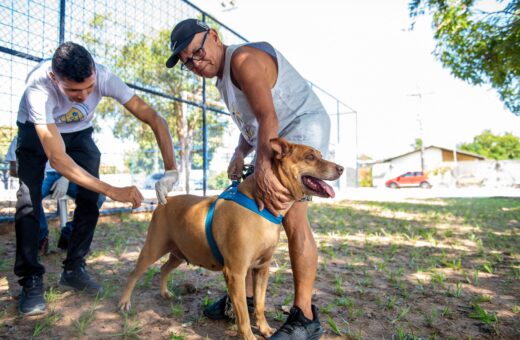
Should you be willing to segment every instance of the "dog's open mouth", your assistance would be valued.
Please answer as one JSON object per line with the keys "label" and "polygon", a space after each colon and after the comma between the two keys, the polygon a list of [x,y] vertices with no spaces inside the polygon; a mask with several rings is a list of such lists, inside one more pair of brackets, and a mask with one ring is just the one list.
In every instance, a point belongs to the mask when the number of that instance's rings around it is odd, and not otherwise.
{"label": "dog's open mouth", "polygon": [[335,197],[335,193],[332,187],[323,181],[317,178],[310,176],[302,176],[302,181],[305,186],[310,190],[314,192],[318,196],[322,197],[333,198]]}

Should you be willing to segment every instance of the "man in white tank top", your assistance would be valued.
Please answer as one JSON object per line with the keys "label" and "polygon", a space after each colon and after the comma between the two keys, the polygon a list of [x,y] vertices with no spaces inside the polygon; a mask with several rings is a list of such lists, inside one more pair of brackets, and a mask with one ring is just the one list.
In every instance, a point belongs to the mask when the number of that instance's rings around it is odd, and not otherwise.
{"label": "man in white tank top", "polygon": [[[269,141],[280,136],[297,143],[309,145],[316,148],[326,155],[329,141],[330,121],[326,111],[306,81],[287,61],[282,54],[267,43],[259,43],[230,46],[224,45],[216,31],[196,19],[187,19],[177,24],[170,35],[172,55],[165,65],[171,69],[180,59],[182,68],[206,78],[217,78],[217,87],[241,133],[238,144],[228,169],[229,179],[239,179],[244,165],[244,158],[252,151],[256,151],[254,177],[256,186],[255,199],[261,211],[265,207],[275,215],[285,208],[290,199],[288,190],[278,181],[271,168],[271,158],[272,152]],[[317,308],[310,303],[317,267],[317,249],[307,217],[308,202],[296,202],[286,213],[283,224],[287,236],[295,286],[294,305],[286,322],[271,338],[276,339],[318,339],[323,332],[317,314]],[[230,299],[225,297],[205,310],[204,314],[209,318],[220,319],[225,317],[224,311]],[[248,273],[247,296],[253,296],[251,277]],[[248,298],[248,308],[252,307],[252,299]]]}

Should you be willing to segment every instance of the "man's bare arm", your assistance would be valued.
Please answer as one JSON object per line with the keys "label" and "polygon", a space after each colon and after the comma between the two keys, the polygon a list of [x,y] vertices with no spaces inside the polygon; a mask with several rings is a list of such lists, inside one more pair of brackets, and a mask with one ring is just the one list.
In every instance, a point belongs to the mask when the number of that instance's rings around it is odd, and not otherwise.
{"label": "man's bare arm", "polygon": [[138,96],[134,95],[124,106],[129,111],[137,118],[151,127],[153,131],[163,158],[165,170],[169,170],[176,169],[172,138],[168,129],[168,126],[165,119],[146,103]]}
{"label": "man's bare arm", "polygon": [[74,161],[65,151],[65,146],[58,130],[55,124],[36,124],[35,128],[51,166],[59,173],[71,181],[85,188],[95,192],[103,194],[117,201],[132,203],[134,208],[139,207],[143,198],[137,187],[133,186],[121,188],[115,187],[98,179],[90,174],[78,165]]}

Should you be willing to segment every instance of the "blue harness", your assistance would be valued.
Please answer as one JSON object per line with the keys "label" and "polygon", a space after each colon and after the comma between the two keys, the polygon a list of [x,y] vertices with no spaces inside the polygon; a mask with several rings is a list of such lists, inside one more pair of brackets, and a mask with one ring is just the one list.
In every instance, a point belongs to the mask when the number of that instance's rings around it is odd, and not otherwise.
{"label": "blue harness", "polygon": [[255,201],[238,191],[239,181],[233,181],[231,185],[219,195],[215,201],[211,204],[206,218],[205,229],[206,237],[214,257],[218,260],[221,265],[224,265],[224,259],[218,248],[212,233],[212,222],[216,204],[219,199],[231,200],[248,209],[254,212],[273,223],[277,224],[281,224],[283,220],[283,215],[275,216],[266,209],[260,211]]}

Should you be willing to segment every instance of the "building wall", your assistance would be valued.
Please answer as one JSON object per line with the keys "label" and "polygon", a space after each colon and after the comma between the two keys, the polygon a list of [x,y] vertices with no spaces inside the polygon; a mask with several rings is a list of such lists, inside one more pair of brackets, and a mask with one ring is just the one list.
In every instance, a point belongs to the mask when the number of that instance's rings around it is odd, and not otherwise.
{"label": "building wall", "polygon": [[[463,154],[456,152],[457,161],[479,161],[480,159],[476,157],[469,155]],[[446,162],[450,162],[454,161],[453,152],[451,151],[445,150],[441,150],[442,152],[442,161]]]}
{"label": "building wall", "polygon": [[[375,187],[384,187],[384,184],[388,179],[396,177],[408,171],[421,171],[421,151],[417,151],[407,155],[393,159],[387,162],[374,164],[372,173],[373,179],[373,183]],[[429,148],[424,150],[424,159],[425,171],[431,171],[440,167],[443,162],[449,162],[453,161],[453,152],[451,152],[437,148]],[[463,155],[457,152],[457,160],[462,162],[479,160],[477,158],[467,155]]]}

